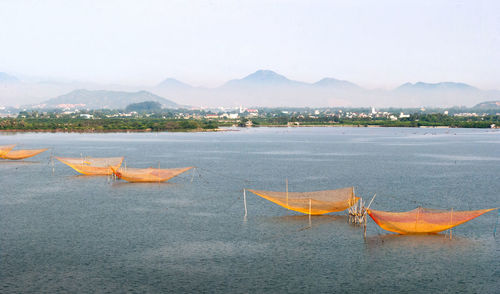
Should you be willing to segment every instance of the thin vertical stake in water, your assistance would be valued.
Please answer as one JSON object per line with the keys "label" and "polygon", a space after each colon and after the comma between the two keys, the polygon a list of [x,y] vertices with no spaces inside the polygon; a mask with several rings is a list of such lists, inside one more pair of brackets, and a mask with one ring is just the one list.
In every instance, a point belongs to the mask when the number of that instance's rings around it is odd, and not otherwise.
{"label": "thin vertical stake in water", "polygon": [[288,180],[286,177],[286,203],[288,209]]}
{"label": "thin vertical stake in water", "polygon": [[311,215],[312,211],[311,211],[312,209],[311,198],[309,198],[309,224],[310,228],[312,226],[311,221]]}
{"label": "thin vertical stake in water", "polygon": [[[450,220],[450,225],[452,225],[453,219],[453,208],[451,209]],[[450,241],[452,238],[452,229],[450,226]]]}
{"label": "thin vertical stake in water", "polygon": [[245,217],[247,216],[247,210],[246,195],[246,189],[244,189],[243,197],[244,199],[244,203]]}

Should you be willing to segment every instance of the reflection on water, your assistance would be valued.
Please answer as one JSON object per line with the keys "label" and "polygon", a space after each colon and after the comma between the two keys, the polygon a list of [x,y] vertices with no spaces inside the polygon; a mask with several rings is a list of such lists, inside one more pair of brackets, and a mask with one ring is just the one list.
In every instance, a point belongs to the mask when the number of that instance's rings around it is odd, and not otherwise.
{"label": "reflection on water", "polygon": [[42,162],[38,161],[22,160],[6,160],[0,159],[0,164],[7,165],[26,165],[35,164],[39,164]]}
{"label": "reflection on water", "polygon": [[421,248],[433,249],[434,250],[446,250],[452,248],[450,247],[463,248],[469,247],[475,245],[477,241],[463,236],[452,236],[452,239],[447,233],[433,234],[424,234],[408,235],[392,234],[388,234],[367,236],[365,240],[367,247],[371,249],[379,249],[382,247],[386,247],[394,249],[409,250],[413,250]]}
{"label": "reflection on water", "polygon": [[418,155],[423,157],[427,157],[445,160],[460,161],[479,161],[483,160],[492,161],[500,161],[500,157],[482,156],[465,156],[457,155],[437,154],[418,154]]}
{"label": "reflection on water", "polygon": [[270,217],[266,218],[267,221],[271,223],[282,223],[301,224],[308,223],[310,218],[312,223],[318,225],[333,222],[339,222],[348,223],[348,219],[347,215],[316,215],[312,216],[306,215],[300,214],[302,215],[286,215],[282,216]]}
{"label": "reflection on water", "polygon": [[115,188],[130,188],[135,187],[133,188],[143,187],[147,188],[152,187],[154,188],[163,187],[175,186],[179,184],[176,183],[170,182],[156,182],[152,183],[146,182],[143,183],[139,182],[129,182],[118,180],[119,181],[113,180],[112,181],[112,187]]}

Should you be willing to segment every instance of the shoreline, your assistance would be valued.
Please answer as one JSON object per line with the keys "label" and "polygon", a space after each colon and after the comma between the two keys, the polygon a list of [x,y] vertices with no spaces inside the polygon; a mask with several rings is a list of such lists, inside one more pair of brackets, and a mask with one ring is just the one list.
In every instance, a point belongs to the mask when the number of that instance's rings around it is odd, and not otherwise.
{"label": "shoreline", "polygon": [[370,125],[364,125],[354,124],[352,125],[340,124],[338,125],[294,125],[290,126],[286,125],[271,125],[253,126],[256,127],[288,127],[292,128],[309,127],[347,127],[366,128],[453,128],[455,127],[447,126],[418,126],[414,127],[410,126],[392,126]]}
{"label": "shoreline", "polygon": [[[0,130],[0,134],[32,133],[69,133],[92,134],[121,133],[195,133],[224,132],[239,131],[243,129],[254,128],[311,128],[315,127],[324,128],[341,128],[345,127],[358,128],[409,128],[442,129],[458,128],[459,127],[443,126],[418,126],[414,127],[410,126],[392,126],[370,125],[358,125],[360,124],[352,125],[341,124],[337,125],[292,125],[294,126],[286,125],[260,125],[249,127],[231,127],[231,126],[214,129],[193,129],[171,130],[154,131],[150,129],[123,129],[101,130],[70,130],[56,129],[52,130],[42,129],[34,129],[28,130],[18,129]],[[483,128],[472,128],[475,129],[485,129]]]}
{"label": "shoreline", "polygon": [[42,129],[32,129],[28,130],[18,129],[0,130],[0,133],[83,133],[94,133],[98,134],[111,133],[153,133],[157,132],[181,133],[193,133],[200,132],[198,133],[211,132],[219,132],[232,131],[230,130],[223,129],[217,128],[219,129],[193,129],[171,130],[166,130],[156,131],[149,129],[122,129],[100,130],[70,130],[56,129],[52,130]]}

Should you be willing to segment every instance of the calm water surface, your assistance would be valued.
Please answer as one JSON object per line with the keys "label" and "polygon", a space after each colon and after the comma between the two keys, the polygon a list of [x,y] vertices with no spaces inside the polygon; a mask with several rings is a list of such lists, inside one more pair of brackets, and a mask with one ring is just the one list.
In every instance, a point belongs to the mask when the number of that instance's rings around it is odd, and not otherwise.
{"label": "calm water surface", "polygon": [[[465,210],[500,206],[500,132],[490,130],[371,128],[256,128],[232,132],[209,133],[83,134],[34,134],[0,135],[0,145],[14,143],[26,148],[51,147],[50,151],[24,162],[0,162],[0,293],[133,292],[220,292],[224,293],[301,292],[401,292],[498,293],[500,286],[499,232],[493,236],[498,211],[491,212],[454,229],[452,241],[443,234],[432,236],[399,236],[382,230],[370,219],[366,241],[362,229],[348,223],[344,212],[313,218],[310,229],[308,217],[284,209],[252,194],[247,195],[248,217],[244,219],[242,188],[284,190],[287,177],[290,191],[308,191],[355,186],[357,195],[369,199],[377,192],[373,208],[383,210],[409,210],[419,206]],[[170,167],[197,166],[196,172],[188,172],[164,184],[133,184],[102,177],[79,176],[70,168],[58,162],[52,165],[50,154],[69,157],[92,156],[125,156],[127,167]]]}

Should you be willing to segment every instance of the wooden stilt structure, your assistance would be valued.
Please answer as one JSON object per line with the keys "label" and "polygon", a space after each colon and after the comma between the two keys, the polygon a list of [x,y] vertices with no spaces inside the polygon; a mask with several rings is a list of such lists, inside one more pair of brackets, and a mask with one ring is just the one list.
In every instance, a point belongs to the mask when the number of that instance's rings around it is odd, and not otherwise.
{"label": "wooden stilt structure", "polygon": [[[350,223],[359,224],[365,224],[366,222],[366,211],[365,202],[361,197],[357,203],[351,203],[353,204],[348,210],[349,217],[349,221]],[[368,208],[371,203],[375,197],[375,195],[372,199],[372,200],[368,206]],[[353,190],[353,199],[355,199],[354,196],[354,187]]]}

